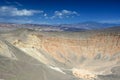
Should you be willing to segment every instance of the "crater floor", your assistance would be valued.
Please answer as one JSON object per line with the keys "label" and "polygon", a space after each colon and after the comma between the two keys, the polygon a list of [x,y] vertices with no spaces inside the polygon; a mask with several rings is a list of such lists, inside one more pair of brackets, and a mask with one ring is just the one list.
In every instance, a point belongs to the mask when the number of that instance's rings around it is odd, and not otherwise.
{"label": "crater floor", "polygon": [[50,32],[36,31],[28,29],[15,29],[17,30],[13,30],[5,32],[1,32],[0,35],[0,79],[11,80],[63,80],[119,80],[120,78],[120,48],[120,34],[119,30],[104,30],[94,31],[74,32],[68,32],[64,31],[56,32]]}

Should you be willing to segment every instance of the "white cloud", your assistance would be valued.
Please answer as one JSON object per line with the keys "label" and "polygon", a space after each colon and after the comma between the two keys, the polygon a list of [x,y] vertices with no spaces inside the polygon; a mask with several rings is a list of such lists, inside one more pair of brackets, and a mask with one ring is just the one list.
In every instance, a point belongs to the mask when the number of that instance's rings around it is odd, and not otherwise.
{"label": "white cloud", "polygon": [[15,7],[7,6],[4,6],[0,7],[0,12],[2,16],[31,16],[38,13],[43,13],[43,11],[41,10],[31,10],[23,9],[19,9]]}
{"label": "white cloud", "polygon": [[[46,20],[44,21],[48,20],[48,21],[55,18],[61,19],[64,18],[70,18],[75,16],[79,16],[79,14],[75,11],[64,10],[58,11],[54,11],[52,15],[49,14],[44,12],[43,10],[39,10],[27,9],[20,9],[16,7],[8,6],[1,6],[0,9],[0,21],[3,22],[1,21],[5,22],[9,22],[22,23],[43,23],[41,24],[46,23],[48,23],[43,21]],[[37,17],[33,15],[35,15],[38,14],[38,16]],[[29,17],[32,16],[36,17],[37,18]],[[43,19],[39,19],[39,17],[41,18]],[[27,18],[29,19],[24,19]]]}
{"label": "white cloud", "polygon": [[6,0],[3,1],[7,4],[11,4],[12,3]]}
{"label": "white cloud", "polygon": [[47,13],[43,13],[45,14],[43,15],[45,19],[50,19],[50,18]]}
{"label": "white cloud", "polygon": [[20,2],[14,1],[15,2],[12,1],[4,0],[5,3],[11,5],[23,6]]}
{"label": "white cloud", "polygon": [[22,4],[16,1],[14,3],[19,6],[24,6]]}
{"label": "white cloud", "polygon": [[61,11],[56,11],[54,12],[54,16],[50,17],[53,19],[54,18],[68,18],[72,16],[79,16],[79,14],[75,11],[63,10]]}
{"label": "white cloud", "polygon": [[45,12],[44,17],[47,17],[47,14]]}

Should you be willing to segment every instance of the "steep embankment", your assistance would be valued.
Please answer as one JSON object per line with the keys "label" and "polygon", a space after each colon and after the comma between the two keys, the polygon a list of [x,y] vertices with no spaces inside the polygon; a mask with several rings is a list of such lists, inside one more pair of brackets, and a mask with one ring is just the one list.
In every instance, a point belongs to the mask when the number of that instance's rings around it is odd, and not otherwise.
{"label": "steep embankment", "polygon": [[[1,35],[2,37],[13,45],[15,46],[26,54],[39,61],[46,65],[50,68],[60,72],[63,74],[65,74],[74,75],[74,76],[79,78],[93,80],[91,79],[98,78],[103,80],[103,77],[97,75],[108,75],[114,73],[110,70],[114,67],[120,65],[120,35],[119,31],[114,31],[108,30],[98,31],[74,32],[38,32],[27,30],[22,29],[17,31],[19,31],[20,32],[14,31],[9,33],[9,37],[8,34],[3,34]],[[112,80],[111,78],[108,80]]]}

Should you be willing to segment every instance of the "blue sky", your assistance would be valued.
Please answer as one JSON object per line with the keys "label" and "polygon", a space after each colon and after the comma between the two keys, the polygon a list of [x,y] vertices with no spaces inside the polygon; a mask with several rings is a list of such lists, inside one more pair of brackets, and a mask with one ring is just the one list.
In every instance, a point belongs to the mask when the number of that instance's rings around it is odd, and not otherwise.
{"label": "blue sky", "polygon": [[120,23],[120,0],[0,0],[0,22],[4,22],[21,23],[26,23],[43,24],[53,24],[70,23],[77,23],[81,22],[92,21],[108,23]]}

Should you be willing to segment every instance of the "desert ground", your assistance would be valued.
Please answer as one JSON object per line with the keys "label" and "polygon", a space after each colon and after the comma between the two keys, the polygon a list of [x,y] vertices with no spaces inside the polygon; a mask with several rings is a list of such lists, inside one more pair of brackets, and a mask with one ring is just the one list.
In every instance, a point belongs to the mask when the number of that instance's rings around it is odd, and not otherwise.
{"label": "desert ground", "polygon": [[120,78],[120,27],[113,27],[105,29],[99,30],[91,30],[75,31],[63,31],[55,28],[53,32],[48,30],[53,30],[52,28],[46,29],[41,28],[40,30],[27,28],[21,28],[1,27],[0,34],[0,80],[119,80]]}

